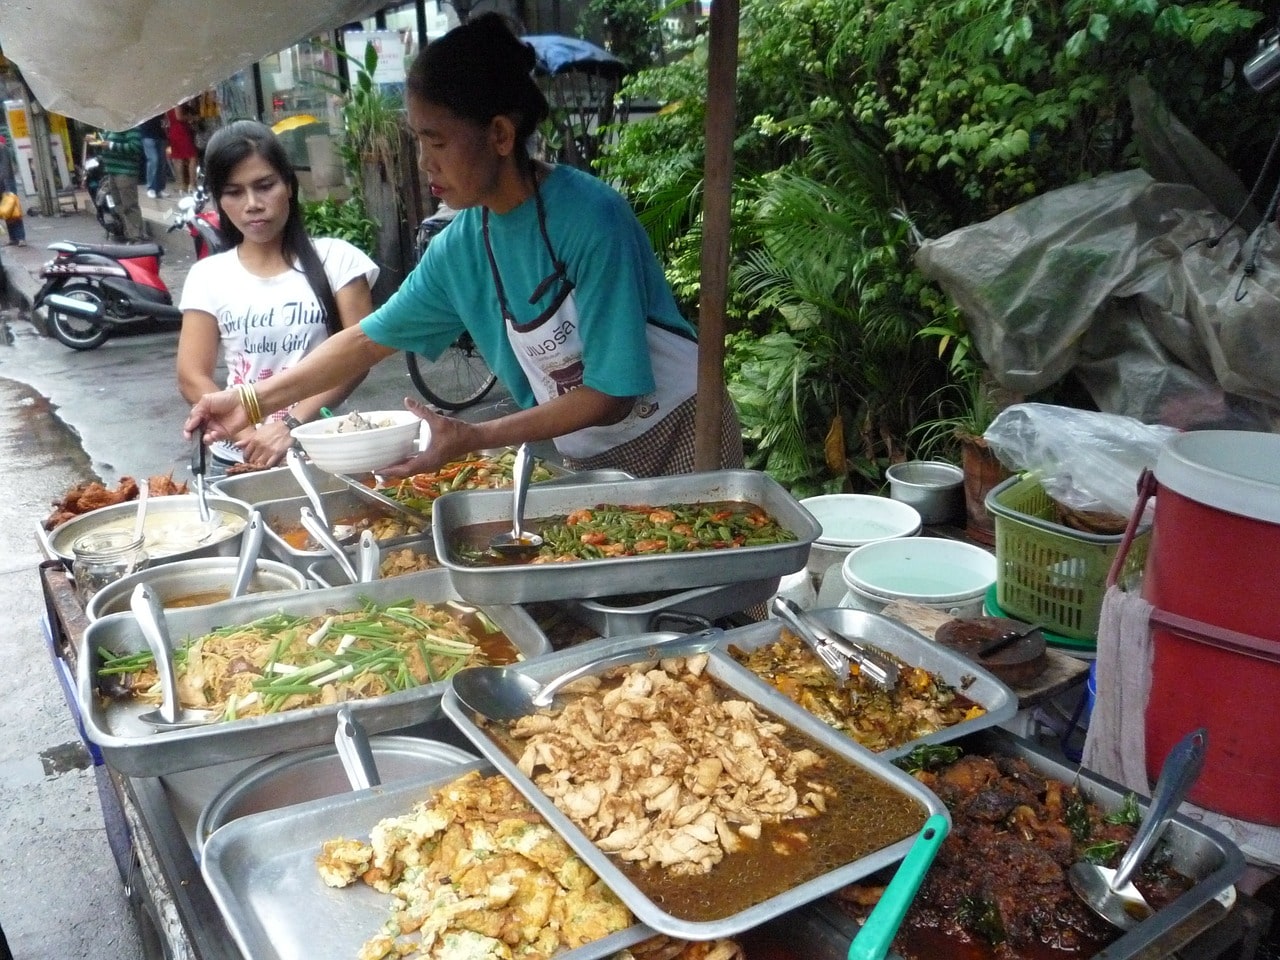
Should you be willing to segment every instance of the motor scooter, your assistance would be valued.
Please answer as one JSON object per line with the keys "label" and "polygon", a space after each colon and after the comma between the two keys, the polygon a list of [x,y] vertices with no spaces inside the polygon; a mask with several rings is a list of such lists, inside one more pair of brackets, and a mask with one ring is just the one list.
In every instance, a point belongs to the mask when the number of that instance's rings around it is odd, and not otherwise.
{"label": "motor scooter", "polygon": [[[120,325],[143,320],[181,320],[181,313],[159,272],[164,246],[154,242],[95,244],[61,241],[48,245],[57,255],[40,269],[44,284],[32,303],[36,309],[46,307],[49,332],[64,345],[77,350],[97,349]],[[209,199],[200,179],[194,196],[180,198],[167,232],[184,229],[193,240],[197,260],[223,250],[216,209],[205,209]]]}

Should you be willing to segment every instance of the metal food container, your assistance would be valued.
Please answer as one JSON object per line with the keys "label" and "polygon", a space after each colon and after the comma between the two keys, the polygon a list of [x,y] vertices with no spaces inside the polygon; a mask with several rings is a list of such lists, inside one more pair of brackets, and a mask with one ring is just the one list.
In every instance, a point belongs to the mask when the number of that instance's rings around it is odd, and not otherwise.
{"label": "metal food container", "polygon": [[[322,558],[309,564],[306,571],[307,577],[321,587],[343,586],[350,582],[334,557],[326,555]],[[415,554],[424,555],[435,561],[434,545],[428,535],[411,541],[390,543],[381,549],[381,558],[385,559],[387,554],[392,551],[409,550]],[[358,567],[354,553],[352,553],[353,566]]]}
{"label": "metal food container", "polygon": [[[197,822],[196,837],[200,849],[217,829],[239,818],[314,800],[353,792],[348,777],[335,747],[330,745],[276,755],[263,759],[233,777],[205,805]],[[476,759],[474,755],[450,744],[416,737],[389,735],[368,738],[368,743],[381,783],[387,785],[401,781],[430,779]]]}
{"label": "metal food container", "polygon": [[[1245,860],[1238,848],[1222,834],[1179,813],[1167,827],[1160,844],[1170,853],[1172,868],[1196,881],[1193,887],[1169,905],[1153,914],[1094,956],[1094,960],[1129,960],[1172,956],[1187,940],[1175,929],[1201,910],[1219,920],[1234,899],[1232,886],[1244,870]],[[1129,790],[1082,767],[1066,764],[1029,741],[993,727],[964,740],[966,750],[986,755],[1003,755],[1021,758],[1043,775],[1078,786],[1103,809],[1109,812],[1121,809]],[[832,904],[815,904],[821,914],[844,936],[851,938],[860,928],[859,923]],[[1143,799],[1139,804],[1145,810],[1150,801]]]}
{"label": "metal food container", "polygon": [[[77,666],[77,699],[87,738],[98,746],[107,765],[129,776],[153,776],[332,742],[337,704],[171,730],[157,730],[137,719],[151,707],[131,700],[110,700],[101,695],[98,674],[104,648],[119,655],[148,649],[133,614],[121,613],[99,619],[87,628]],[[366,598],[385,603],[410,597],[429,603],[459,599],[442,568],[384,581],[261,597],[245,597],[210,606],[167,611],[166,622],[175,644],[229,624],[244,623],[278,612],[314,616],[337,610],[355,609]],[[348,704],[369,735],[399,729],[437,718],[445,683],[440,682]],[[524,658],[538,657],[551,650],[546,636],[522,608],[498,605],[481,608],[499,626]]]}
{"label": "metal food container", "polygon": [[[102,526],[137,517],[138,501],[128,501],[98,509],[72,518],[54,528],[47,536],[47,552],[61,560],[69,572],[74,561],[73,544],[82,535],[93,532]],[[202,546],[163,556],[149,555],[149,565],[153,566],[199,557],[238,556],[243,529],[242,529],[234,535]],[[198,498],[194,493],[148,498],[147,518],[166,517],[198,518]],[[225,512],[247,523],[252,508],[244,501],[210,493],[207,498],[210,509]]]}
{"label": "metal food container", "polygon": [[461,491],[444,495],[436,502],[432,534],[439,559],[451,571],[457,591],[471,602],[523,602],[604,597],[637,592],[637,586],[650,591],[680,590],[758,580],[792,573],[805,565],[811,543],[822,532],[819,523],[779,484],[765,473],[746,470],[726,470],[675,476],[600,483],[534,486],[528,491],[525,514],[531,528],[538,517],[561,516],[602,503],[647,504],[657,505],[725,501],[747,502],[760,507],[796,536],[796,540],[780,544],[543,564],[468,566],[456,561],[450,544],[456,531],[478,523],[511,521],[511,495],[502,491]]}
{"label": "metal food container", "polygon": [[[866,856],[832,870],[730,916],[711,921],[689,921],[670,915],[638,888],[603,851],[528,778],[463,705],[450,685],[442,698],[444,712],[490,762],[520,790],[540,814],[643,923],[664,934],[694,941],[734,936],[855,881],[903,858],[915,839],[915,833]],[[718,647],[710,655],[705,673],[734,694],[752,702],[787,725],[811,736],[820,746],[921,804],[926,816],[938,813],[950,817],[942,803],[919,781],[820,723],[785,697],[765,685],[744,685],[744,672]],[[591,663],[635,642],[631,639],[603,641],[561,651],[514,668],[543,683],[567,671]],[[715,869],[706,877],[709,884],[716,883]]]}
{"label": "metal food container", "polygon": [[654,599],[646,599],[648,594],[636,594],[644,602],[628,602],[629,596],[599,598],[594,600],[569,600],[564,602],[571,615],[580,622],[599,631],[600,636],[611,637],[662,630],[672,623],[688,623],[692,620],[712,621],[729,614],[739,612],[766,601],[777,591],[780,578],[764,579],[674,592]]}
{"label": "metal food container", "polygon": [[[227,824],[211,836],[205,846],[200,869],[235,941],[248,960],[314,960],[320,944],[326,957],[355,957],[364,942],[380,931],[388,915],[389,897],[363,884],[344,889],[331,888],[323,883],[314,864],[322,843],[337,837],[367,837],[378,820],[408,813],[415,803],[473,769],[487,775],[495,771],[482,760],[473,760],[431,777],[335,796],[245,817]],[[638,924],[585,946],[557,954],[554,960],[597,960],[654,935],[652,931]]]}
{"label": "metal food container", "polygon": [[[266,526],[263,544],[265,550],[278,560],[306,573],[310,564],[331,557],[326,550],[300,550],[287,543],[278,530],[300,527],[301,508],[310,506],[310,501],[305,495],[281,500],[266,501],[256,505]],[[345,516],[398,517],[425,528],[421,518],[391,501],[386,504],[373,502],[345,485],[341,490],[320,494],[330,523],[336,523]],[[419,540],[428,534],[424,531],[379,541],[379,547],[386,548]],[[355,560],[357,547],[353,544],[345,548],[348,555]]]}
{"label": "metal food container", "polygon": [[[810,616],[852,641],[891,654],[909,665],[930,671],[986,710],[982,716],[961,722],[877,754],[881,758],[890,759],[906,754],[919,745],[951,741],[970,733],[1006,722],[1017,713],[1018,697],[999,679],[967,658],[889,617],[850,608],[831,608],[810,611]],[[778,640],[784,624],[778,620],[768,620],[728,631],[722,649],[731,644],[749,652]],[[777,692],[769,683],[735,661],[733,667],[743,673],[742,683],[749,688]],[[813,724],[845,737],[806,711],[806,729],[811,731]]]}
{"label": "metal food container", "polygon": [[[150,584],[163,604],[197,594],[224,591],[229,595],[239,563],[239,557],[212,557],[178,561],[144,569],[105,586],[91,598],[86,608],[86,616],[91,622],[109,614],[129,611],[132,591],[140,583]],[[248,588],[249,596],[307,589],[307,578],[290,566],[275,561],[257,559]]]}
{"label": "metal food container", "polygon": [[[282,466],[237,475],[224,477],[210,483],[210,488],[218,493],[255,505],[268,501],[304,496],[304,492],[297,483],[288,467]],[[312,469],[308,473],[320,494],[346,489],[347,485],[342,479],[319,469]]]}

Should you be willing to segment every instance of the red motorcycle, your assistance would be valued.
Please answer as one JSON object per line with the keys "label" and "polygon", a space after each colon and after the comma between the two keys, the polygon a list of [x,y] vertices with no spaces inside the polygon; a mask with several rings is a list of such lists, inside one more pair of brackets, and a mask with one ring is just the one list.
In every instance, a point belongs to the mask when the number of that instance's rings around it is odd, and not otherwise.
{"label": "red motorcycle", "polygon": [[[152,320],[180,320],[181,313],[159,272],[164,246],[153,242],[121,244],[85,244],[59,240],[48,247],[57,255],[40,269],[44,284],[34,300],[34,308],[46,307],[50,333],[63,344],[77,350],[92,350],[106,341],[117,327],[133,322]],[[197,260],[223,250],[216,209],[212,208],[201,181],[194,196],[180,199],[168,232],[184,229],[193,239]]]}

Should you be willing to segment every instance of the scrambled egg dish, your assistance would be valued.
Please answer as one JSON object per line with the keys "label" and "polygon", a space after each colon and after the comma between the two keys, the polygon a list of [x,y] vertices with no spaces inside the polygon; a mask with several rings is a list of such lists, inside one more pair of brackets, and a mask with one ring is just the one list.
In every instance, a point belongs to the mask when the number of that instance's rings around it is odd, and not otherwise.
{"label": "scrambled egg dish", "polygon": [[370,843],[340,838],[325,843],[316,864],[326,885],[344,887],[359,879],[393,898],[392,913],[382,932],[364,943],[357,960],[412,957],[436,960],[542,960],[632,925],[630,912],[554,831],[547,826],[505,778],[472,772],[443,788],[435,797],[418,803],[408,815],[382,820],[371,831]]}

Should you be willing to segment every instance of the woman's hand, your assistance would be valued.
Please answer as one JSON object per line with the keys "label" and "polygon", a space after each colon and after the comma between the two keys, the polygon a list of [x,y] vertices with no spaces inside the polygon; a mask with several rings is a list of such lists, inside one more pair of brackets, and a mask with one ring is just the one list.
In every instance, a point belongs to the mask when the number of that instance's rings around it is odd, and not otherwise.
{"label": "woman's hand", "polygon": [[385,476],[399,478],[436,470],[448,462],[459,459],[476,449],[474,426],[468,422],[442,415],[414,398],[405,397],[404,406],[426,422],[429,432],[429,443],[423,452],[379,472]]}
{"label": "woman's hand", "polygon": [[251,426],[249,419],[240,403],[237,393],[232,390],[224,390],[203,395],[192,408],[183,426],[184,437],[191,439],[197,430],[202,430],[205,444],[220,440],[232,440],[243,430]]}
{"label": "woman's hand", "polygon": [[290,429],[283,421],[276,420],[264,423],[255,430],[250,430],[247,437],[237,442],[236,446],[243,452],[246,462],[256,467],[271,467],[280,463],[293,442]]}

